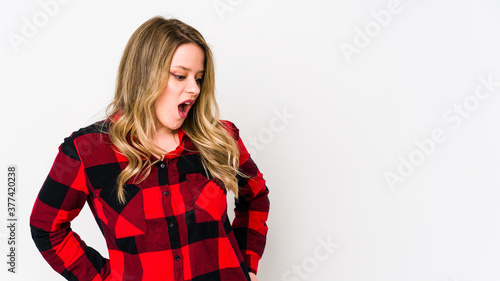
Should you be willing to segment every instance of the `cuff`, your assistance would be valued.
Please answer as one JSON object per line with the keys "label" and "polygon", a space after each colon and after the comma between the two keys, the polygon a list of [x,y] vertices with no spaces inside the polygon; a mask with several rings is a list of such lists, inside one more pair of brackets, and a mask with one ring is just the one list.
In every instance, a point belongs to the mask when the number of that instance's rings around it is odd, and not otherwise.
{"label": "cuff", "polygon": [[258,265],[259,261],[260,260],[250,255],[245,255],[245,262],[247,266],[249,272],[251,272],[255,274],[257,274]]}

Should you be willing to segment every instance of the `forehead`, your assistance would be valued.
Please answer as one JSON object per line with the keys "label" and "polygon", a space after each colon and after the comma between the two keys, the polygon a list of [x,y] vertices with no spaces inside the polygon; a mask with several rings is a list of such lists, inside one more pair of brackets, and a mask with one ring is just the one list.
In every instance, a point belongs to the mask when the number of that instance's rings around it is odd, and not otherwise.
{"label": "forehead", "polygon": [[183,44],[178,47],[174,53],[171,64],[172,67],[181,67],[186,68],[192,70],[196,72],[203,70],[205,58],[205,55],[203,49],[197,45],[193,43],[189,43],[187,44]]}

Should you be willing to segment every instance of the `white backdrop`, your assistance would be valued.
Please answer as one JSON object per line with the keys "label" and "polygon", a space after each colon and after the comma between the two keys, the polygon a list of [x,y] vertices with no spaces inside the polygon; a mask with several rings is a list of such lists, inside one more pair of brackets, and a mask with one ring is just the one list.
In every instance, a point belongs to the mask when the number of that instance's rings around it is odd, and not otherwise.
{"label": "white backdrop", "polygon": [[[234,122],[267,182],[271,204],[267,245],[257,275],[260,281],[292,280],[387,281],[455,281],[500,280],[500,147],[500,17],[500,2],[494,0],[430,1],[391,0],[321,1],[262,0],[148,1],[42,0],[2,1],[0,9],[0,76],[2,133],[0,152],[0,209],[1,227],[0,260],[7,260],[9,231],[7,227],[7,166],[16,165],[18,170],[17,209],[17,274],[8,273],[5,261],[0,268],[0,280],[63,280],[41,257],[30,236],[29,217],[33,203],[64,138],[73,131],[103,117],[103,110],[112,99],[118,64],[126,43],[136,28],[153,16],[175,17],[197,28],[213,48],[216,66],[217,96],[223,118]],[[105,243],[87,205],[72,226],[88,244],[107,256]]]}

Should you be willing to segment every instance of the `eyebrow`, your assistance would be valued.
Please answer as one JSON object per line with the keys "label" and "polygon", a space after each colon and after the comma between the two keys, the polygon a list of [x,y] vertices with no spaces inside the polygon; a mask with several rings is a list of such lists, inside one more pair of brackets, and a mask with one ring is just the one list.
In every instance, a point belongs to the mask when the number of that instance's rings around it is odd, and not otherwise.
{"label": "eyebrow", "polygon": [[[181,68],[187,71],[191,71],[191,69],[180,65],[176,66],[171,66],[174,67]],[[204,73],[204,70],[202,70],[197,73]]]}

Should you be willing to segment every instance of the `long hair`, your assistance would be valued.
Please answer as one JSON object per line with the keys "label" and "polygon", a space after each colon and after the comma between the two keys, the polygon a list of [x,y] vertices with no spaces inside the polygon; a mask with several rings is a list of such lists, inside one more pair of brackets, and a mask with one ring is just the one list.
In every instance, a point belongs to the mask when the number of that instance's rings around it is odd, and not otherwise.
{"label": "long hair", "polygon": [[239,169],[239,152],[237,143],[229,133],[230,128],[226,128],[219,120],[219,109],[215,97],[214,63],[211,51],[201,34],[197,30],[177,19],[166,19],[160,16],[155,16],[144,23],[133,33],[126,46],[118,70],[114,100],[106,109],[106,116],[112,121],[109,131],[110,142],[128,159],[128,165],[121,172],[116,180],[118,201],[122,204],[126,203],[125,183],[132,178],[137,182],[143,181],[150,173],[152,165],[158,161],[151,162],[151,155],[163,155],[161,149],[150,140],[156,131],[155,123],[156,119],[155,105],[156,101],[167,85],[171,61],[174,53],[181,44],[194,43],[203,49],[205,55],[204,70],[204,75],[199,96],[189,112],[181,127],[199,152],[203,167],[205,172],[209,171],[212,176],[218,179],[238,198],[238,182],[237,175],[247,177]]}

